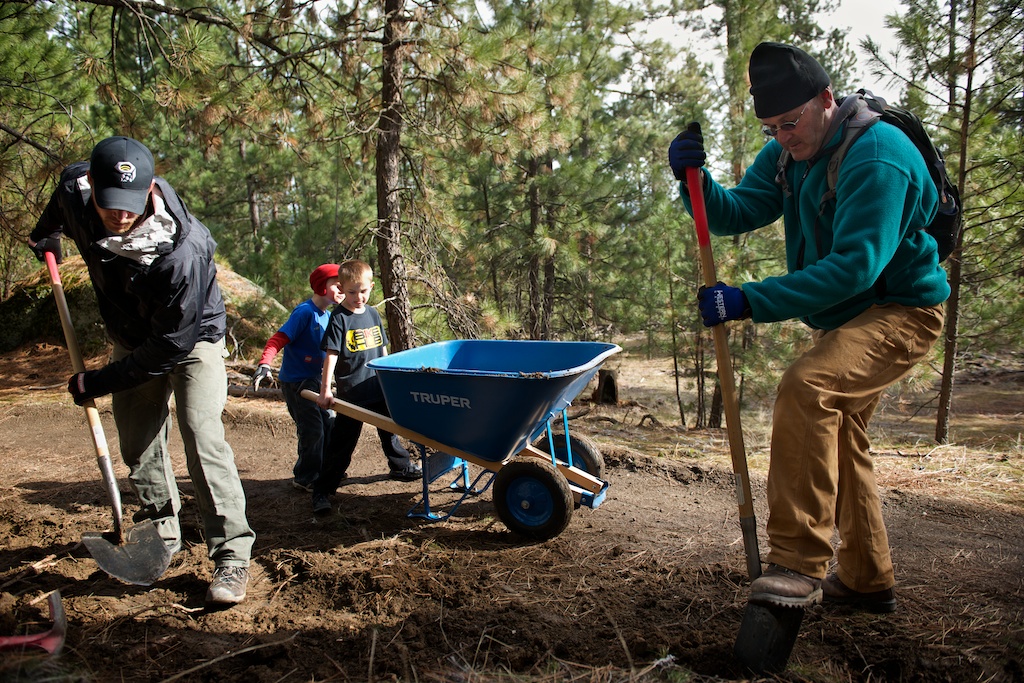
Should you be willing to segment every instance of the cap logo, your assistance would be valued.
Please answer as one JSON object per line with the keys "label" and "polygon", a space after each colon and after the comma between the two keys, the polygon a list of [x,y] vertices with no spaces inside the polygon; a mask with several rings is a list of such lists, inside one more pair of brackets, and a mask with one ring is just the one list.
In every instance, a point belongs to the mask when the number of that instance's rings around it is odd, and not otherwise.
{"label": "cap logo", "polygon": [[131,184],[136,178],[137,173],[136,168],[130,161],[120,161],[115,164],[115,169],[120,175],[120,180],[121,184]]}

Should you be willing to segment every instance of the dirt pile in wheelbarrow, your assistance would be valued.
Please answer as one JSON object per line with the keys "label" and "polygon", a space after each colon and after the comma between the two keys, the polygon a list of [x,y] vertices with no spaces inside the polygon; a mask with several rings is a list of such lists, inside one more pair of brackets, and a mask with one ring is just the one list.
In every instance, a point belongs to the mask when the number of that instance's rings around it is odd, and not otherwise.
{"label": "dirt pile in wheelbarrow", "polygon": [[[0,659],[0,680],[187,681],[716,681],[744,679],[731,652],[746,600],[746,569],[725,436],[721,430],[681,432],[657,403],[673,406],[671,361],[624,357],[618,362],[620,406],[594,406],[580,400],[571,428],[594,439],[604,452],[611,484],[603,506],[576,510],[566,531],[543,543],[522,543],[497,520],[489,494],[467,502],[448,521],[426,522],[405,517],[418,498],[419,484],[390,481],[372,429],[367,428],[333,516],[314,517],[308,496],[289,487],[296,437],[282,403],[231,397],[225,417],[248,498],[250,521],[258,535],[249,598],[236,608],[208,613],[201,603],[211,572],[176,435],[172,439],[183,497],[185,546],[164,577],[148,588],[128,586],[106,577],[78,543],[83,531],[106,528],[109,516],[81,413],[63,392],[66,350],[41,346],[0,356],[0,621],[4,635],[48,629],[47,593],[60,589],[69,629],[60,659]],[[815,609],[808,613],[783,681],[1018,681],[1024,679],[1024,484],[1024,455],[1014,443],[1022,411],[1019,387],[996,384],[966,386],[958,417],[971,446],[928,447],[929,416],[915,414],[908,396],[893,397],[880,418],[877,460],[899,580],[899,611],[882,617]],[[746,422],[759,526],[763,532],[766,440],[755,411]],[[125,482],[107,401],[99,402],[119,476]],[[121,483],[129,517],[135,504],[126,483]]]}

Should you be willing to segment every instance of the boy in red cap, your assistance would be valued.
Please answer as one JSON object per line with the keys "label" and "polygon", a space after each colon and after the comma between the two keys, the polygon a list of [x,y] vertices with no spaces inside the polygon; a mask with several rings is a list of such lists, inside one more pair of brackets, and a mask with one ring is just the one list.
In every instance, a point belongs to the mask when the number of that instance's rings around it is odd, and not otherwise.
{"label": "boy in red cap", "polygon": [[329,307],[341,302],[343,297],[338,278],[338,264],[319,265],[310,275],[309,281],[314,295],[294,308],[287,321],[268,341],[263,351],[258,368],[252,379],[253,388],[257,390],[262,381],[272,379],[271,363],[278,352],[284,349],[281,367],[278,376],[288,411],[295,422],[297,435],[297,459],[293,469],[293,487],[310,493],[322,466],[323,453],[331,431],[334,417],[332,413],[301,397],[301,390],[308,389],[319,394],[321,373],[325,353],[319,348],[330,317]]}

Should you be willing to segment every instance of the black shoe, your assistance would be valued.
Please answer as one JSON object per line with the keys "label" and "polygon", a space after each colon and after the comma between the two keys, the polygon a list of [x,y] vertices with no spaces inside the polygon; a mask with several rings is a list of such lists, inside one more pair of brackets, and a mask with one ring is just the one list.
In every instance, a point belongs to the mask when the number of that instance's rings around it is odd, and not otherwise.
{"label": "black shoe", "polygon": [[413,465],[403,470],[394,470],[389,473],[389,478],[400,481],[414,481],[422,479],[423,475],[421,466]]}
{"label": "black shoe", "polygon": [[321,515],[329,514],[332,510],[332,504],[326,495],[321,494],[319,495],[314,495],[312,501],[312,507],[314,514]]}
{"label": "black shoe", "polygon": [[821,580],[799,573],[773,563],[763,574],[752,582],[749,602],[771,606],[793,608],[806,608],[822,602]]}
{"label": "black shoe", "polygon": [[214,577],[208,589],[205,602],[215,604],[236,604],[242,602],[246,596],[246,590],[248,579],[248,572],[245,567],[231,566],[215,568]]}
{"label": "black shoe", "polygon": [[849,588],[840,580],[836,574],[829,574],[822,583],[823,599],[824,603],[835,605],[843,605],[851,608],[880,614],[893,612],[897,609],[894,588],[871,592],[859,592]]}

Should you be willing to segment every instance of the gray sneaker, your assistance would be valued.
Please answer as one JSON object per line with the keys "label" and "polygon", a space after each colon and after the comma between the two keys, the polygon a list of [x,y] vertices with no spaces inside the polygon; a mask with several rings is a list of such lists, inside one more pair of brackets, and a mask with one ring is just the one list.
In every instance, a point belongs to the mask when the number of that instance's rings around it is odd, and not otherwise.
{"label": "gray sneaker", "polygon": [[206,602],[216,604],[236,604],[242,602],[246,596],[246,590],[248,579],[248,572],[245,567],[231,566],[215,568],[214,577],[208,589],[206,596]]}

